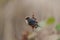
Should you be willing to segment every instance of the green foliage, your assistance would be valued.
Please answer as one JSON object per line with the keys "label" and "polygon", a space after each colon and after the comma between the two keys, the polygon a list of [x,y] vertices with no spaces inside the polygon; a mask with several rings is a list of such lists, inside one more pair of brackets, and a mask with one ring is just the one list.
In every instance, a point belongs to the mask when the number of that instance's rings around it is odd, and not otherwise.
{"label": "green foliage", "polygon": [[59,31],[60,31],[60,24],[57,24],[56,26],[56,30]]}
{"label": "green foliage", "polygon": [[47,21],[47,24],[53,24],[55,22],[55,18],[53,17],[49,17]]}

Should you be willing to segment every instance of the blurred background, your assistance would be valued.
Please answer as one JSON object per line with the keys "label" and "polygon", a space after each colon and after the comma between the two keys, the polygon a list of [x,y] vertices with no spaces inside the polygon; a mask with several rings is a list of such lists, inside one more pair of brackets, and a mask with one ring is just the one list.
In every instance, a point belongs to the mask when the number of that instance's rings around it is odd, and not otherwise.
{"label": "blurred background", "polygon": [[47,19],[47,18],[52,16],[55,17],[55,23],[49,27],[46,28],[38,33],[38,38],[37,36],[36,40],[56,40],[58,37],[57,31],[55,29],[56,24],[60,23],[60,0],[0,0],[0,40],[23,40],[21,39],[22,35],[22,32],[26,30],[31,31],[32,31],[31,27],[25,23],[25,18],[26,16],[30,16],[30,18],[33,13],[32,14],[33,10],[35,13],[34,14],[38,21],[38,22],[42,20]]}

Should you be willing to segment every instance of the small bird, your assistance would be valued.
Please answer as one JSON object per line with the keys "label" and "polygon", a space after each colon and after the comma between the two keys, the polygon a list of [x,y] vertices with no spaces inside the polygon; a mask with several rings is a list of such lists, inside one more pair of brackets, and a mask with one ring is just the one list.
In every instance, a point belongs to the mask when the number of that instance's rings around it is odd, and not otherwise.
{"label": "small bird", "polygon": [[37,28],[39,26],[38,23],[34,18],[27,17],[25,18],[29,26],[30,25],[32,28],[32,29]]}

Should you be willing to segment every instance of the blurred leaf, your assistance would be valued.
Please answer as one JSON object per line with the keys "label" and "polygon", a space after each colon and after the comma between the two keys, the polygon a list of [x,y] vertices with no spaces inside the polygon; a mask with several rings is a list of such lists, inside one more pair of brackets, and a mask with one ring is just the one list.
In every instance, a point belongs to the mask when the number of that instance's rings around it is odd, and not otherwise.
{"label": "blurred leaf", "polygon": [[60,31],[60,24],[57,24],[56,26],[56,30],[59,31]]}
{"label": "blurred leaf", "polygon": [[55,18],[53,17],[49,17],[47,21],[47,24],[53,24],[55,22]]}

